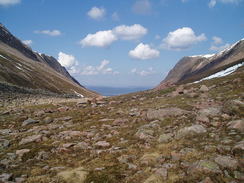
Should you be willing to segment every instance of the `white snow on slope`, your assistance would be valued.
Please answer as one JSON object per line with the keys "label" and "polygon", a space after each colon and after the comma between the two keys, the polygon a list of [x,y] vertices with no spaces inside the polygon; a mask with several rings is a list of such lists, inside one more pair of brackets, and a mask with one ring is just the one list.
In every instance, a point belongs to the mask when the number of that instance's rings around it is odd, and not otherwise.
{"label": "white snow on slope", "polygon": [[221,77],[226,76],[234,72],[240,67],[244,65],[244,62],[241,63],[236,65],[235,65],[224,70],[218,72],[214,74],[204,78],[198,81],[193,82],[196,83],[198,83],[204,80],[208,80],[210,79],[217,78]]}
{"label": "white snow on slope", "polygon": [[1,57],[5,59],[11,61],[9,59],[0,54],[0,58]]}
{"label": "white snow on slope", "polygon": [[215,55],[216,54],[208,54],[204,55],[194,55],[189,57],[200,57],[209,58]]}

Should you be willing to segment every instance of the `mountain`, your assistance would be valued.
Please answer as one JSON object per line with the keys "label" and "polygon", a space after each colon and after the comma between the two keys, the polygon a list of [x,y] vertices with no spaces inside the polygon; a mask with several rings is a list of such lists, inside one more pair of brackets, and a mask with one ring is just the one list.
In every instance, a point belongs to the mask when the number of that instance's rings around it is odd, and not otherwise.
{"label": "mountain", "polygon": [[175,66],[169,73],[166,77],[156,88],[157,89],[162,89],[177,84],[187,83],[197,81],[223,70],[240,63],[244,62],[244,39],[242,39],[224,50],[216,54],[210,55],[200,55],[183,57]]}
{"label": "mountain", "polygon": [[13,35],[1,24],[0,25],[0,82],[10,83],[18,86],[36,89],[42,89],[61,94],[76,94],[78,93],[85,96],[91,96],[96,95],[94,92],[90,91],[85,88],[75,79],[71,76],[68,72],[54,57],[43,54],[38,53],[34,51],[28,46],[24,44],[17,38]]}

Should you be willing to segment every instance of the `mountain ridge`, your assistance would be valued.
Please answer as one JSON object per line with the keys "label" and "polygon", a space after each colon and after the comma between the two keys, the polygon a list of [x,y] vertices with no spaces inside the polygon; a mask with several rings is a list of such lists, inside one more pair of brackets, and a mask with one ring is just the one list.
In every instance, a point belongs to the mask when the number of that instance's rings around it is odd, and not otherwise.
{"label": "mountain ridge", "polygon": [[239,63],[244,61],[244,39],[242,39],[237,42],[231,45],[231,46],[220,52],[212,55],[202,55],[186,56],[179,60],[177,64],[170,71],[163,81],[154,89],[158,90],[169,87],[173,85],[174,85],[196,81],[208,76]]}
{"label": "mountain ridge", "polygon": [[0,69],[0,81],[16,85],[21,87],[25,87],[35,89],[42,89],[61,94],[64,93],[74,94],[79,93],[83,96],[97,96],[98,94],[94,92],[87,89],[79,83],[76,79],[72,77],[69,73],[54,57],[43,54],[39,54],[23,43],[17,38],[12,34],[0,23],[0,63],[2,67]]}

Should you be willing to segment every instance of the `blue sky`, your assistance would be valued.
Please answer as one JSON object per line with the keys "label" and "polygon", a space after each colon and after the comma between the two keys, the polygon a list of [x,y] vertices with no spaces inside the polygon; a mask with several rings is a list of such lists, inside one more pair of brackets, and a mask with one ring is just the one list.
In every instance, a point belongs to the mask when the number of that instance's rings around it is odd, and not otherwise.
{"label": "blue sky", "polygon": [[182,56],[215,53],[244,37],[244,1],[240,0],[0,0],[0,22],[4,24],[9,30],[26,44],[30,45],[33,50],[53,56],[58,59],[61,64],[66,67],[79,82],[84,85],[125,87],[128,86],[147,86],[152,87],[158,84],[165,77],[167,73],[178,61]]}

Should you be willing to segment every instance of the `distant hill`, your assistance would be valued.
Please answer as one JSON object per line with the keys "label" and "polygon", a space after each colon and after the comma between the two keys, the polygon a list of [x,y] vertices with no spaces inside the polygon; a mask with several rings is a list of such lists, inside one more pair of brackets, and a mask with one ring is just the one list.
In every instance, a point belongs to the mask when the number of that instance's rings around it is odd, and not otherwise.
{"label": "distant hill", "polygon": [[34,51],[9,32],[1,23],[0,26],[0,82],[8,83],[27,88],[48,90],[49,91],[60,94],[80,94],[84,96],[93,96],[98,94],[89,90],[84,87],[75,79],[71,76],[65,68],[61,66],[59,62],[53,57],[38,53]]}
{"label": "distant hill", "polygon": [[156,88],[157,89],[162,89],[177,84],[187,83],[197,81],[216,73],[220,71],[228,68],[234,65],[244,62],[244,39],[241,40],[232,45],[228,48],[216,54],[210,55],[200,55],[183,57],[175,66],[169,73],[166,77]]}

